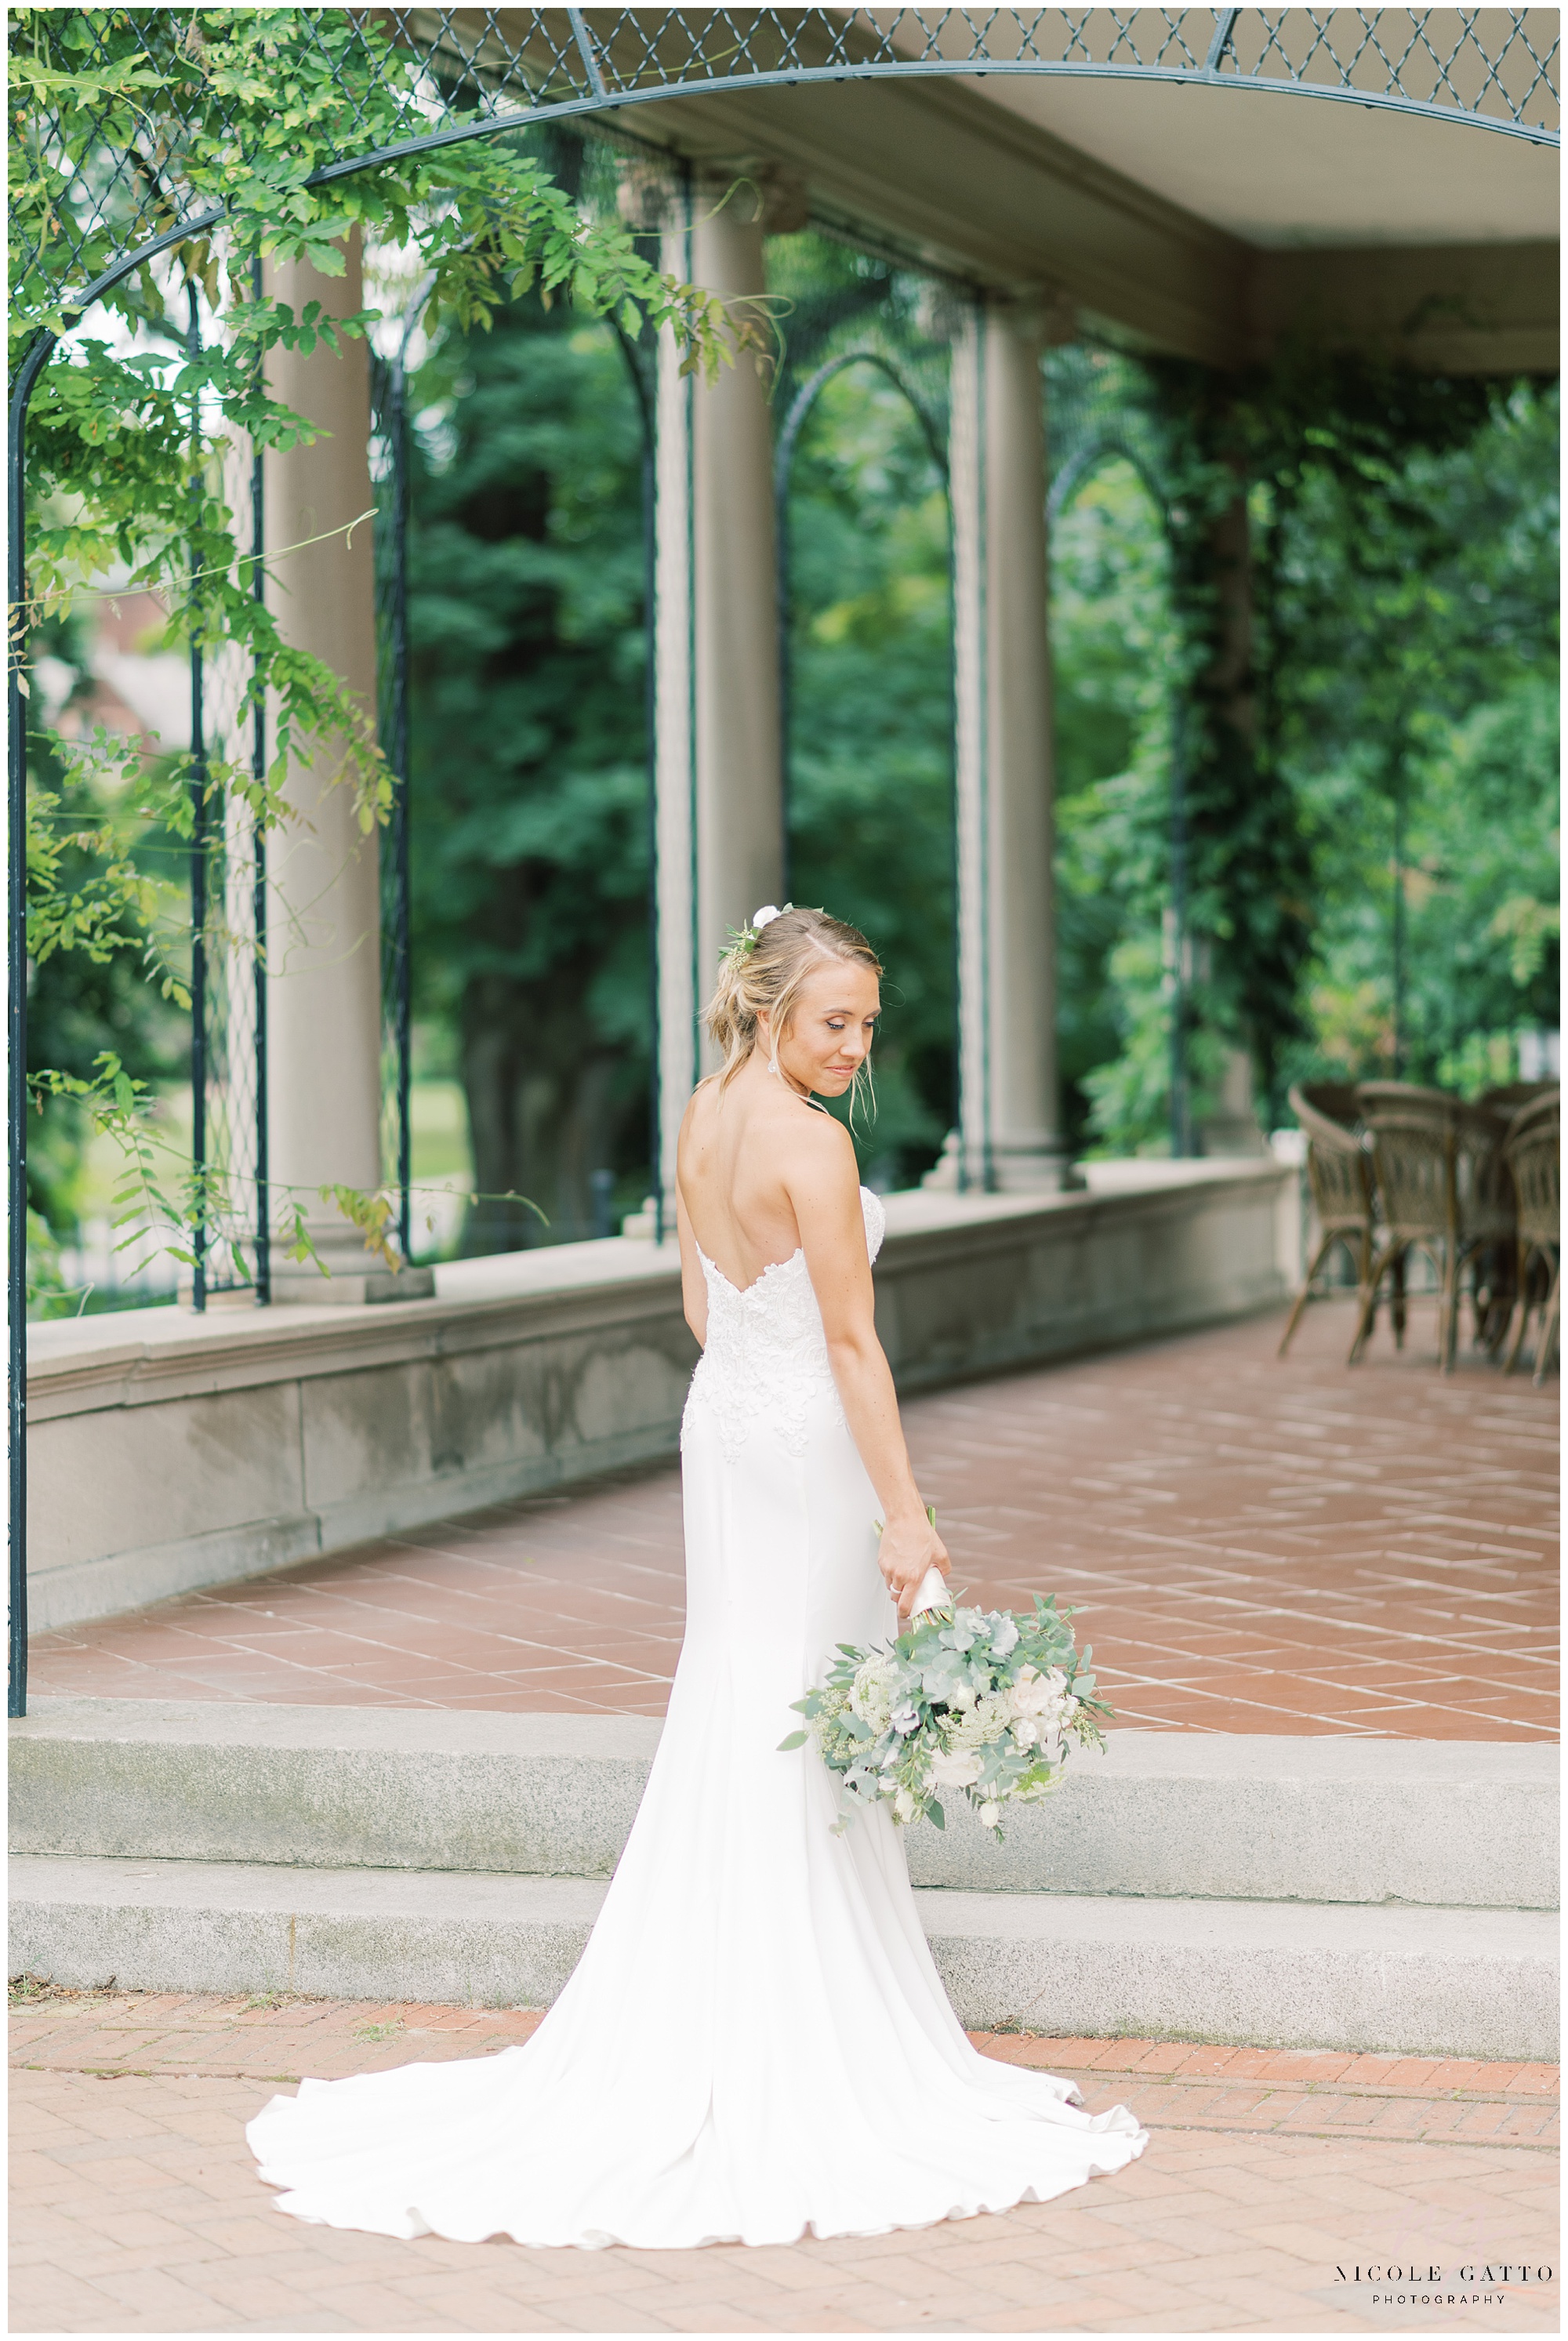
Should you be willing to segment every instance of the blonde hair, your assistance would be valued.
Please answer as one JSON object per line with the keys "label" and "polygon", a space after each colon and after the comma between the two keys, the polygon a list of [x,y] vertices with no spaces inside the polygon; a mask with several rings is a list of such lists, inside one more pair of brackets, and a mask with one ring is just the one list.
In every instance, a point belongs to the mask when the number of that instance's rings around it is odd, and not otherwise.
{"label": "blonde hair", "polygon": [[[868,941],[858,930],[819,909],[788,907],[755,932],[747,929],[721,959],[715,989],[704,1012],[705,1029],[724,1057],[717,1080],[721,1092],[753,1053],[759,1038],[761,1012],[768,1012],[774,1052],[788,1027],[804,981],[817,965],[833,961],[858,963],[878,977],[884,971]],[[868,1068],[863,1060],[851,1088],[851,1112],[870,1090]]]}

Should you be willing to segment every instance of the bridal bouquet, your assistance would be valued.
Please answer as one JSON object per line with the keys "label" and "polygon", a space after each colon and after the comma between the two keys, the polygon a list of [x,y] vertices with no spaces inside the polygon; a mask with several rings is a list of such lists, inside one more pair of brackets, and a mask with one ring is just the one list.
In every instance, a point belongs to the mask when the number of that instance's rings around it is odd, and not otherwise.
{"label": "bridal bouquet", "polygon": [[824,1683],[794,1705],[807,1724],[780,1743],[784,1751],[812,1742],[840,1781],[841,1829],[859,1808],[886,1800],[898,1825],[925,1817],[944,1828],[943,1794],[961,1791],[997,1838],[1005,1804],[1038,1800],[1060,1781],[1072,1744],[1104,1745],[1100,1720],[1112,1711],[1096,1695],[1088,1647],[1078,1654],[1067,1612],[1058,1612],[1054,1598],[1035,1597],[1034,1614],[921,1607],[891,1645],[863,1649],[844,1643]]}

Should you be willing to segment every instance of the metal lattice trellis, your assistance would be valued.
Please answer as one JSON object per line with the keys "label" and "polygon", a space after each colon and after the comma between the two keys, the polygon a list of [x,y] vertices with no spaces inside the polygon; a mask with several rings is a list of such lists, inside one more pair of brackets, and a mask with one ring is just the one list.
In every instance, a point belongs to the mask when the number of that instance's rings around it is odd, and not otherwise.
{"label": "metal lattice trellis", "polygon": [[[1558,142],[1558,10],[1291,8],[963,10],[385,9],[353,28],[366,45],[372,22],[380,38],[371,73],[397,132],[319,167],[306,184],[321,184],[385,161],[520,125],[702,94],[855,79],[1026,75],[1277,91],[1471,125],[1545,144]],[[170,47],[182,37],[177,11],[147,9],[114,12],[165,79],[164,118],[156,131],[105,103],[104,146],[89,170],[70,163],[59,121],[42,112],[30,126],[37,168],[53,182],[48,239],[15,252],[23,275],[41,274],[65,303],[90,304],[148,246],[167,246],[223,216],[227,205],[195,124],[211,107],[205,88],[167,79]],[[299,11],[320,36],[342,11]],[[229,153],[228,174],[237,177],[244,156]]]}
{"label": "metal lattice trellis", "polygon": [[[521,126],[700,95],[839,81],[971,75],[1077,77],[1276,91],[1468,125],[1543,144],[1558,142],[1558,11],[1353,9],[934,10],[505,10],[296,11],[343,89],[336,53],[345,31],[362,45],[375,103],[356,101],[344,150],[309,174],[305,184],[321,187],[387,162]],[[25,423],[31,393],[59,340],[101,298],[162,253],[220,228],[247,170],[242,109],[215,141],[211,89],[199,70],[200,28],[185,12],[158,8],[104,12],[102,25],[139,45],[162,93],[156,115],[105,98],[82,160],[79,114],[94,105],[91,55],[76,88],[40,105],[25,124],[24,164],[48,198],[12,245],[21,305],[44,320],[14,371],[8,423],[9,787],[7,998],[13,1712],[25,1702],[25,750],[20,675],[25,654]],[[261,924],[265,871],[253,842],[246,882],[245,840],[215,799],[201,790],[201,914],[193,921],[208,962],[197,1046],[221,1071],[228,1165],[243,1178],[240,1130],[254,1122],[254,1177],[265,1196],[265,1008],[256,990],[248,1105],[235,1074],[243,984],[215,973],[212,919],[221,894],[223,936],[238,932],[248,882],[253,936]],[[213,1219],[212,1236],[234,1267],[241,1230]],[[257,1222],[254,1275],[265,1292],[266,1230]],[[205,674],[196,758],[207,749]],[[199,1290],[217,1274],[204,1242]],[[398,1138],[400,1172],[406,1185],[406,1116]],[[197,1180],[215,1165],[205,1134]]]}
{"label": "metal lattice trellis", "polygon": [[397,1195],[397,1236],[402,1259],[412,1257],[410,1092],[412,1064],[410,915],[408,578],[409,462],[406,354],[421,304],[416,304],[390,358],[373,354],[371,369],[372,473],[377,496],[374,542],[378,736],[391,774],[392,802],[379,859],[383,1061],[383,1171]]}

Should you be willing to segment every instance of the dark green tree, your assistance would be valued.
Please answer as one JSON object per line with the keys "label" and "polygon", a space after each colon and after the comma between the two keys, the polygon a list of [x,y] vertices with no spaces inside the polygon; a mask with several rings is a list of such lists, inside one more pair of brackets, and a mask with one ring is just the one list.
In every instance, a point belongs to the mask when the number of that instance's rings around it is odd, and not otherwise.
{"label": "dark green tree", "polygon": [[934,1161],[953,1120],[954,949],[951,655],[946,497],[915,418],[899,391],[872,368],[854,368],[827,384],[799,451],[793,497],[791,894],[849,920],[870,936],[886,969],[883,1023],[875,1058],[876,1118],[856,1133],[864,1165],[886,1186],[910,1183]]}
{"label": "dark green tree", "polygon": [[1516,1027],[1556,1024],[1558,402],[1555,385],[1463,385],[1457,427],[1382,451],[1380,470],[1317,466],[1289,488],[1275,572],[1276,629],[1289,653],[1278,688],[1280,752],[1312,836],[1316,910],[1305,1038],[1292,1053],[1295,1067],[1391,1071],[1477,1088],[1498,1074],[1491,1058]]}
{"label": "dark green tree", "polygon": [[[647,811],[640,413],[624,353],[612,334],[528,298],[500,313],[492,333],[448,337],[419,374],[411,564],[414,936],[420,1012],[453,1032],[468,1111],[476,1189],[465,1243],[489,1250],[583,1234],[594,1225],[593,1172],[612,1171],[620,1210],[640,1197],[648,1174]],[[864,927],[890,971],[875,1119],[855,1133],[866,1168],[886,1184],[915,1176],[934,1158],[952,1117],[951,705],[945,494],[917,417],[884,376],[857,370],[831,383],[803,436],[794,474],[791,891]],[[795,380],[844,321],[886,308],[890,272],[830,246],[814,278],[799,259],[804,238],[791,238],[798,283],[786,298],[784,343]],[[527,1196],[549,1215],[544,1228],[509,1192]]]}
{"label": "dark green tree", "polygon": [[911,1183],[934,1161],[954,1116],[954,988],[952,667],[949,523],[944,469],[948,362],[944,321],[932,314],[932,286],[878,256],[810,232],[772,240],[768,280],[778,303],[781,362],[774,404],[782,434],[797,393],[825,365],[852,361],[823,384],[795,443],[787,492],[790,892],[795,900],[823,905],[865,931],[884,962],[884,1012],[875,1057],[876,1113],[854,1132],[864,1173],[883,1187]]}
{"label": "dark green tree", "polygon": [[[627,1208],[647,1166],[647,816],[639,410],[614,332],[531,296],[499,312],[493,332],[449,340],[418,375],[411,547],[414,921],[421,1010],[455,1031],[478,1190],[465,1244],[485,1251],[580,1236],[593,1226],[591,1173],[613,1170]],[[495,1199],[526,1195],[549,1217],[548,1230],[523,1204]]]}
{"label": "dark green tree", "polygon": [[[98,1081],[108,1051],[130,1079],[159,1088],[188,1073],[189,1021],[165,998],[132,949],[98,942],[87,934],[76,949],[49,949],[30,966],[27,999],[28,1070],[36,1075],[50,1071],[64,1081],[36,1089],[27,1133],[30,1279],[43,1296],[57,1285],[52,1260],[56,1244],[74,1237],[82,1212],[82,1180],[92,1128],[92,1110],[84,1096]],[[62,734],[92,730],[92,684],[87,662],[85,616],[80,609],[43,621],[36,635],[37,671],[56,683],[55,723],[30,734],[29,760],[35,834],[48,835],[57,851],[56,882],[63,896],[80,895],[91,887],[102,859],[98,841],[115,812],[92,748],[72,754]],[[171,915],[183,913],[187,855],[177,838],[145,823],[126,836],[125,855],[139,882],[154,889]]]}
{"label": "dark green tree", "polygon": [[1169,1053],[1166,1003],[1162,988],[1164,913],[1170,887],[1170,722],[1180,645],[1171,605],[1169,550],[1163,516],[1149,490],[1124,457],[1094,471],[1069,502],[1052,530],[1051,621],[1056,752],[1057,1028],[1064,1121],[1074,1150],[1114,1132],[1124,1144],[1155,1137],[1167,1126]]}

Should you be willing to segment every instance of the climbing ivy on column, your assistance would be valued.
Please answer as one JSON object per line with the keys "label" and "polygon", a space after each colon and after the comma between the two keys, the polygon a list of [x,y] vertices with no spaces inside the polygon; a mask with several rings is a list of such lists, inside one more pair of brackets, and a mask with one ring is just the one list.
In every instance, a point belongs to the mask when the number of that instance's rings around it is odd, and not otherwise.
{"label": "climbing ivy on column", "polygon": [[[1423,588],[1422,548],[1435,523],[1403,488],[1403,464],[1410,453],[1460,445],[1485,418],[1493,385],[1417,373],[1408,366],[1304,347],[1284,349],[1269,365],[1231,374],[1174,360],[1148,362],[1167,449],[1166,484],[1175,613],[1189,649],[1182,744],[1189,812],[1189,928],[1206,943],[1193,1014],[1223,1037],[1249,1050],[1276,1116],[1281,1054],[1307,1031],[1302,995],[1313,956],[1313,847],[1285,767],[1284,732],[1297,682],[1282,579],[1303,486],[1314,473],[1334,479],[1352,510],[1377,506],[1399,526],[1365,535],[1369,562],[1400,546],[1400,573],[1384,583],[1419,600]],[[1405,654],[1419,654],[1391,608],[1388,629],[1375,647],[1377,717],[1390,774],[1406,750],[1401,712],[1414,705]],[[1249,522],[1248,578],[1226,575],[1240,549],[1226,523],[1244,498]],[[1251,625],[1238,640],[1228,587],[1246,584]]]}

